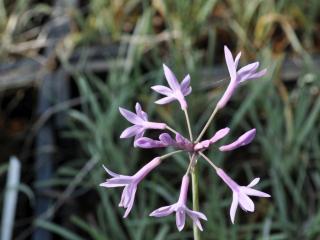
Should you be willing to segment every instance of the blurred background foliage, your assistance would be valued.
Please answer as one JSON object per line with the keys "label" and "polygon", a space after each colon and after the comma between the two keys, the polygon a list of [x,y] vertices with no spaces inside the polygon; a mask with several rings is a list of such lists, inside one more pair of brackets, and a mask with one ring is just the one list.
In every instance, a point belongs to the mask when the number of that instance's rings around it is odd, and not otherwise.
{"label": "blurred background foliage", "polygon": [[[128,219],[122,219],[123,210],[117,207],[120,197],[120,189],[103,189],[97,186],[107,177],[100,165],[104,164],[114,171],[124,174],[132,174],[154,156],[165,154],[163,150],[143,150],[133,148],[131,139],[119,141],[120,132],[129,124],[119,115],[118,106],[132,109],[137,100],[150,114],[151,119],[165,121],[187,135],[183,115],[176,104],[157,106],[153,103],[158,96],[150,91],[150,86],[164,83],[162,63],[169,65],[181,80],[186,73],[191,73],[193,92],[188,98],[191,121],[195,131],[199,132],[228,83],[222,47],[228,44],[233,53],[242,52],[241,66],[257,59],[263,67],[268,67],[268,74],[262,79],[250,82],[238,90],[227,107],[218,114],[207,135],[211,135],[218,128],[229,126],[232,130],[227,142],[235,138],[248,128],[257,127],[257,137],[249,147],[223,155],[214,148],[207,155],[243,185],[256,176],[262,177],[261,189],[272,194],[272,199],[255,199],[256,211],[250,215],[238,210],[235,226],[230,223],[229,212],[231,193],[204,161],[200,163],[200,209],[209,217],[204,226],[203,239],[320,239],[320,71],[320,1],[278,0],[188,0],[184,1],[156,0],[151,1],[139,0],[44,1],[18,0],[10,1],[0,0],[0,67],[2,72],[0,126],[1,137],[0,179],[4,183],[9,155],[16,154],[22,161],[22,177],[14,233],[15,239],[31,239],[35,229],[43,229],[51,233],[54,239],[157,239],[193,239],[190,221],[180,234],[176,229],[174,216],[158,219],[147,217],[153,209],[176,201],[181,178],[187,166],[186,156],[180,155],[162,165],[139,186],[134,207]],[[35,179],[34,159],[37,146],[32,142],[43,124],[63,112],[66,127],[55,129],[54,170],[49,178],[40,182]],[[44,118],[36,112],[42,81],[42,69],[53,72],[63,69],[67,74],[69,97],[66,101],[52,105]],[[38,64],[29,80],[16,83],[6,81],[5,71],[8,65],[23,65],[25,59],[31,59]],[[48,210],[42,216],[35,216],[33,210],[38,203],[34,193],[39,186],[50,189],[45,196],[51,200]],[[48,30],[52,24],[67,19],[68,26],[65,34],[57,39]],[[49,54],[45,54],[53,41],[54,47]],[[26,73],[17,71],[17,80]],[[1,204],[4,195],[1,190]]]}

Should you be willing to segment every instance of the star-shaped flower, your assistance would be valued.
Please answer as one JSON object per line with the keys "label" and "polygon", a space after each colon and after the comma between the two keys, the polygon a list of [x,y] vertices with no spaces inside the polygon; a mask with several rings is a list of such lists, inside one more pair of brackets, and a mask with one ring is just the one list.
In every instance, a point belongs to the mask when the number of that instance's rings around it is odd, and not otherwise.
{"label": "star-shaped flower", "polygon": [[106,180],[106,182],[100,184],[100,186],[108,188],[120,187],[124,187],[119,205],[119,207],[122,207],[126,209],[125,213],[123,217],[126,218],[130,212],[132,208],[134,202],[136,190],[137,190],[137,186],[146,176],[149,172],[150,172],[161,163],[161,159],[158,157],[156,158],[155,158],[138,171],[137,173],[132,176],[120,175],[113,172],[108,169],[104,166],[103,166],[105,170],[112,178]]}
{"label": "star-shaped flower", "polygon": [[189,177],[185,174],[182,181],[180,194],[178,202],[172,205],[167,206],[157,209],[150,214],[150,216],[157,217],[162,217],[167,216],[174,212],[176,212],[176,224],[179,231],[180,231],[184,228],[186,215],[187,214],[202,232],[203,229],[200,220],[200,219],[207,220],[206,216],[203,213],[195,211],[190,210],[186,205],[188,189],[189,181]]}
{"label": "star-shaped flower", "polygon": [[158,85],[151,87],[153,90],[161,94],[167,96],[165,97],[160,99],[155,102],[157,104],[166,104],[175,100],[178,100],[182,109],[185,110],[187,107],[187,103],[185,99],[185,96],[189,95],[191,93],[192,89],[190,85],[190,74],[186,75],[180,85],[172,71],[164,64],[163,65],[164,73],[167,81],[170,87],[170,88],[165,86],[159,85]]}
{"label": "star-shaped flower", "polygon": [[254,205],[253,201],[248,197],[250,196],[265,197],[272,197],[268,194],[251,188],[254,186],[259,182],[260,178],[256,178],[247,186],[240,186],[225,173],[222,169],[218,168],[216,171],[217,173],[220,177],[229,187],[232,190],[233,194],[233,198],[230,210],[230,214],[231,222],[234,223],[234,220],[236,212],[238,205],[245,211],[254,212]]}
{"label": "star-shaped flower", "polygon": [[133,136],[135,136],[135,140],[136,140],[143,136],[145,131],[148,129],[165,129],[167,125],[163,123],[152,122],[148,121],[148,117],[146,113],[142,110],[141,105],[137,102],[135,108],[136,112],[137,113],[134,113],[123,108],[119,107],[119,112],[120,110],[121,115],[134,125],[125,129],[122,133],[121,132],[120,138],[129,138]]}
{"label": "star-shaped flower", "polygon": [[267,71],[266,69],[260,70],[262,71],[257,72],[257,70],[259,66],[259,62],[255,62],[247,65],[243,67],[239,70],[237,72],[237,68],[241,54],[239,52],[234,61],[232,54],[226,45],[224,48],[225,56],[225,58],[230,76],[230,82],[224,94],[217,104],[217,108],[220,109],[224,107],[227,103],[240,83],[247,81],[247,80],[259,78],[265,75]]}

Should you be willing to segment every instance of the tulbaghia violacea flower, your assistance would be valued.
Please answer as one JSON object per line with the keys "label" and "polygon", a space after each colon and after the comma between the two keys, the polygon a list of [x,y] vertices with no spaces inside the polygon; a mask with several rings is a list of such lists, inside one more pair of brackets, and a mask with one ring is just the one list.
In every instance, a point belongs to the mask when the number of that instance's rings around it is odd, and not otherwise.
{"label": "tulbaghia violacea flower", "polygon": [[259,62],[255,62],[247,65],[243,67],[239,70],[237,72],[237,69],[241,53],[238,54],[234,60],[232,55],[229,49],[228,49],[226,45],[224,48],[225,58],[227,65],[230,77],[230,82],[225,92],[222,97],[217,104],[217,108],[220,109],[224,107],[227,103],[240,83],[242,83],[248,80],[253,79],[259,78],[265,75],[267,71],[264,69],[258,72],[256,71],[259,67]]}
{"label": "tulbaghia violacea flower", "polygon": [[189,176],[185,175],[182,180],[180,195],[177,203],[157,209],[150,214],[150,216],[157,217],[162,217],[167,216],[174,212],[176,212],[176,224],[179,231],[180,231],[184,228],[185,224],[186,213],[187,214],[202,232],[203,229],[200,220],[200,219],[207,220],[206,216],[203,213],[195,211],[190,210],[186,205],[189,182]]}
{"label": "tulbaghia violacea flower", "polygon": [[100,184],[100,186],[108,188],[120,187],[124,187],[119,205],[119,207],[122,207],[126,209],[125,213],[123,217],[126,218],[130,212],[132,208],[134,202],[136,190],[137,190],[137,186],[146,176],[146,175],[159,165],[161,163],[161,159],[158,157],[156,158],[155,158],[143,167],[135,174],[132,176],[120,175],[113,172],[108,169],[104,166],[103,166],[106,171],[112,178],[106,180],[106,182]]}
{"label": "tulbaghia violacea flower", "polygon": [[256,190],[251,188],[254,186],[258,183],[260,179],[259,178],[255,178],[248,186],[240,186],[225,173],[222,169],[218,168],[216,172],[220,177],[229,187],[232,190],[233,194],[233,198],[230,210],[230,217],[233,224],[236,212],[238,205],[245,211],[254,212],[254,205],[253,201],[247,196],[267,197],[270,197],[270,195],[261,191]]}
{"label": "tulbaghia violacea flower", "polygon": [[164,73],[167,81],[170,87],[171,88],[165,87],[167,86],[158,85],[151,87],[153,90],[161,94],[167,96],[165,97],[160,99],[155,102],[155,103],[160,104],[166,104],[175,100],[178,100],[182,109],[185,110],[187,107],[187,103],[184,97],[190,94],[192,90],[190,84],[190,74],[186,75],[180,85],[172,71],[164,64],[163,65]]}
{"label": "tulbaghia violacea flower", "polygon": [[142,110],[141,105],[137,102],[135,108],[136,112],[137,113],[134,113],[123,108],[119,107],[119,112],[120,110],[121,115],[134,125],[125,129],[122,133],[121,132],[120,138],[129,138],[135,136],[135,140],[136,140],[143,136],[146,129],[165,129],[167,125],[163,123],[153,122],[148,121],[148,117],[146,113]]}
{"label": "tulbaghia violacea flower", "polygon": [[[240,186],[235,182],[221,169],[203,153],[210,147],[210,146],[226,136],[230,130],[228,127],[218,130],[210,139],[200,141],[202,137],[209,126],[217,111],[225,106],[240,83],[245,81],[263,76],[267,70],[257,71],[260,63],[257,62],[247,65],[237,71],[240,56],[240,52],[234,60],[229,48],[225,47],[224,51],[227,65],[230,76],[230,82],[225,92],[210,116],[207,122],[195,141],[193,141],[192,130],[187,109],[187,103],[185,97],[190,94],[192,90],[190,86],[190,76],[187,74],[180,84],[171,70],[165,65],[163,65],[164,73],[169,87],[157,85],[152,87],[153,90],[165,96],[155,102],[158,104],[165,104],[177,100],[185,114],[190,140],[184,137],[174,129],[164,123],[154,122],[148,121],[147,115],[141,108],[140,104],[136,102],[135,113],[119,107],[120,112],[133,126],[129,127],[122,132],[120,138],[127,138],[135,136],[134,146],[142,148],[162,148],[167,147],[176,148],[176,150],[165,154],[152,160],[132,176],[121,175],[111,172],[108,168],[104,168],[111,177],[99,185],[107,188],[120,187],[124,187],[119,205],[126,209],[123,217],[127,217],[133,206],[138,184],[163,160],[181,152],[187,152],[189,156],[189,164],[182,180],[179,198],[177,202],[171,205],[159,208],[152,212],[149,216],[158,217],[163,217],[175,212],[176,216],[176,224],[179,231],[184,228],[187,214],[190,217],[197,228],[194,228],[194,234],[197,234],[195,230],[198,228],[202,231],[201,220],[207,220],[206,216],[195,208],[196,212],[186,207],[189,182],[189,177],[198,162],[199,156],[208,162],[222,179],[231,189],[233,193],[233,199],[230,210],[230,216],[233,224],[238,204],[243,210],[253,212],[254,210],[254,204],[249,196],[269,197],[271,195],[251,188],[258,183],[259,178],[254,179],[248,186]],[[220,151],[230,151],[248,144],[252,141],[255,136],[256,130],[252,129],[242,135],[232,143],[218,147]],[[174,139],[170,134],[163,132],[160,134],[158,139],[153,139],[143,136],[146,129],[154,129],[167,130],[176,135]],[[194,200],[198,199],[197,191],[195,191]],[[194,172],[195,179],[198,173]],[[195,189],[197,188],[197,184],[195,184]]]}
{"label": "tulbaghia violacea flower", "polygon": [[226,127],[226,128],[221,129],[215,133],[213,137],[211,139],[202,141],[196,144],[195,143],[194,150],[197,151],[202,151],[208,148],[209,148],[210,145],[213,144],[223,138],[229,133],[230,129],[231,128]]}
{"label": "tulbaghia violacea flower", "polygon": [[175,141],[168,133],[164,133],[159,136],[159,140],[155,140],[147,137],[142,137],[135,141],[135,146],[142,148],[157,148],[168,147],[170,146],[180,150],[191,151],[193,150],[193,145],[190,141],[179,134],[176,134],[176,136]]}
{"label": "tulbaghia violacea flower", "polygon": [[238,148],[246,145],[250,143],[251,143],[254,138],[256,134],[256,129],[254,128],[246,132],[242,135],[235,141],[227,145],[224,145],[219,148],[220,151],[231,151]]}

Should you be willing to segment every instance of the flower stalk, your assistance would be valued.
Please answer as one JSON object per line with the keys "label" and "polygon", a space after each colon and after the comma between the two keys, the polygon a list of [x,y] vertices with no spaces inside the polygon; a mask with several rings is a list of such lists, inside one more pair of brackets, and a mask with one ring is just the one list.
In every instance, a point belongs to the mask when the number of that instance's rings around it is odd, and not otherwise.
{"label": "flower stalk", "polygon": [[173,155],[179,153],[183,151],[181,150],[176,150],[178,151],[171,152],[167,154],[163,155],[159,157],[161,160],[168,158]]}
{"label": "flower stalk", "polygon": [[201,139],[206,131],[210,125],[215,116],[219,109],[217,108],[219,107],[215,107],[214,111],[213,111],[205,125],[201,132],[197,138],[195,142],[196,143],[198,143]]}
{"label": "flower stalk", "polygon": [[188,113],[187,109],[186,109],[182,111],[184,111],[184,112],[187,124],[188,131],[189,133],[190,141],[193,142],[193,138],[192,131],[191,127]]}
{"label": "flower stalk", "polygon": [[[198,168],[196,164],[194,164],[195,162],[195,154],[193,154],[192,157],[189,154],[190,164],[188,168],[189,171],[189,167],[191,168],[192,186],[192,193],[193,211],[199,212],[199,185],[198,187],[199,178],[198,174],[199,174]],[[185,116],[188,130],[191,143],[192,141],[193,143],[193,137],[190,123],[189,116],[187,110],[187,109],[182,110],[184,111]],[[199,228],[198,228],[196,223],[194,221],[193,226],[193,230],[194,240],[200,240],[201,238]]]}
{"label": "flower stalk", "polygon": [[[192,178],[192,197],[193,207],[193,211],[199,211],[199,185],[198,187],[199,181],[199,174],[198,165],[195,165],[192,170],[191,174]],[[193,230],[194,240],[200,240],[201,238],[199,229],[198,229],[196,224],[194,222],[193,226]]]}
{"label": "flower stalk", "polygon": [[166,129],[170,131],[175,134],[180,134],[178,132],[169,126],[166,126]]}

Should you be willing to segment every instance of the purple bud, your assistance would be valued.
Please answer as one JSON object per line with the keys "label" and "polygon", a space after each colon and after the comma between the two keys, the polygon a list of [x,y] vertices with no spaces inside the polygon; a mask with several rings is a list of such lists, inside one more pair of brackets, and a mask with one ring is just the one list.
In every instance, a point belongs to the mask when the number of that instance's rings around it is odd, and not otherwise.
{"label": "purple bud", "polygon": [[256,133],[256,129],[255,128],[246,132],[242,135],[235,141],[227,145],[224,145],[219,148],[220,151],[231,151],[238,148],[246,145],[250,143],[254,138]]}
{"label": "purple bud", "polygon": [[166,147],[167,145],[160,141],[154,140],[150,138],[144,137],[142,137],[138,139],[135,142],[135,146],[142,148],[148,149],[153,148],[159,148]]}

